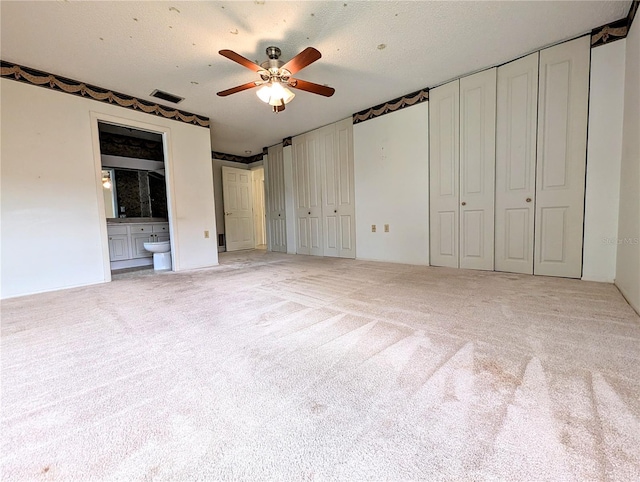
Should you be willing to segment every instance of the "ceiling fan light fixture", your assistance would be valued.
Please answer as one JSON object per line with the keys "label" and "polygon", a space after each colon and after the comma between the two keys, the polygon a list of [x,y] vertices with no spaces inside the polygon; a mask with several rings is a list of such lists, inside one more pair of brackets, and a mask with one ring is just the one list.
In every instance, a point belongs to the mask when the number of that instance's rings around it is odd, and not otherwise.
{"label": "ceiling fan light fixture", "polygon": [[260,100],[266,103],[269,103],[271,96],[271,85],[269,84],[265,84],[257,90],[256,93]]}
{"label": "ceiling fan light fixture", "polygon": [[295,93],[294,93],[289,89],[285,87],[283,89],[284,94],[283,101],[285,104],[289,103],[295,97]]}
{"label": "ceiling fan light fixture", "polygon": [[281,82],[273,81],[264,85],[256,91],[256,95],[260,98],[260,100],[273,106],[281,106],[290,102],[296,95],[289,89],[283,86]]}
{"label": "ceiling fan light fixture", "polygon": [[272,96],[282,99],[284,96],[284,89],[281,83],[276,81],[272,81],[271,83],[272,87]]}

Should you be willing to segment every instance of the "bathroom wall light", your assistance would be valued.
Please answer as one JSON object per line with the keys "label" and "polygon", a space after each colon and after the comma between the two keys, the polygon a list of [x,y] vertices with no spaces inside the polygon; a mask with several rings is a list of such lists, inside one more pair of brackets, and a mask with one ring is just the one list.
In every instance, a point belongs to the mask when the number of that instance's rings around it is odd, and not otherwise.
{"label": "bathroom wall light", "polygon": [[111,178],[111,173],[108,171],[103,171],[102,184],[104,189],[111,189],[112,185]]}

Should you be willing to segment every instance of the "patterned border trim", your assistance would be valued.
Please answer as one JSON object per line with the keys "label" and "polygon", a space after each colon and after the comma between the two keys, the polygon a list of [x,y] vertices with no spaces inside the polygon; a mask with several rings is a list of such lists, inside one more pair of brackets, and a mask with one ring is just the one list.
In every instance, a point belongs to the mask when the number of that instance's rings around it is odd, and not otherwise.
{"label": "patterned border trim", "polygon": [[610,43],[617,40],[623,39],[627,36],[628,30],[627,18],[625,18],[606,25],[593,29],[591,33],[591,47],[593,48]]}
{"label": "patterned border trim", "polygon": [[263,153],[258,154],[251,156],[242,156],[212,151],[211,154],[213,159],[228,161],[233,162],[237,162],[246,164],[250,164],[254,162],[261,161],[263,160]]}
{"label": "patterned border trim", "polygon": [[286,137],[288,138],[284,138],[282,142],[283,147],[291,146],[292,144],[292,137]]}
{"label": "patterned border trim", "polygon": [[2,61],[0,61],[0,73],[2,77],[71,94],[90,98],[97,101],[108,103],[154,115],[195,125],[208,128],[210,124],[209,118],[164,106],[123,94],[45,72]]}
{"label": "patterned border trim", "polygon": [[640,4],[640,0],[634,0],[631,5],[627,17],[593,29],[591,33],[591,47],[594,48],[618,40],[626,38],[626,37],[635,17],[637,11]]}
{"label": "patterned border trim", "polygon": [[628,29],[630,29],[633,22],[635,18],[637,12],[640,7],[640,0],[634,0],[631,5],[630,10],[627,17],[628,23]]}
{"label": "patterned border trim", "polygon": [[359,112],[353,115],[353,124],[355,124],[381,116],[428,100],[429,99],[428,88],[423,89],[412,93]]}

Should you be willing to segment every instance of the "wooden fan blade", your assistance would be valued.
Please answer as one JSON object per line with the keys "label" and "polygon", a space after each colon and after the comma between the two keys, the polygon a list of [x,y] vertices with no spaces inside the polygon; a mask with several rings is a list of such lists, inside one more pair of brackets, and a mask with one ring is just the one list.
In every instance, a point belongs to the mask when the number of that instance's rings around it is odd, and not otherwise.
{"label": "wooden fan blade", "polygon": [[264,69],[259,65],[251,61],[237,53],[231,50],[226,49],[224,50],[220,50],[219,54],[247,68],[256,72],[264,71]]}
{"label": "wooden fan blade", "polygon": [[282,68],[288,70],[292,74],[294,74],[307,66],[321,58],[321,53],[313,47],[308,47],[293,58],[285,64]]}
{"label": "wooden fan blade", "polygon": [[291,87],[327,97],[331,97],[334,93],[335,89],[330,87],[306,81],[299,79],[290,78],[287,84]]}
{"label": "wooden fan blade", "polygon": [[239,92],[258,86],[257,82],[253,81],[255,82],[250,82],[222,91],[218,92],[217,95],[222,97],[230,95]]}

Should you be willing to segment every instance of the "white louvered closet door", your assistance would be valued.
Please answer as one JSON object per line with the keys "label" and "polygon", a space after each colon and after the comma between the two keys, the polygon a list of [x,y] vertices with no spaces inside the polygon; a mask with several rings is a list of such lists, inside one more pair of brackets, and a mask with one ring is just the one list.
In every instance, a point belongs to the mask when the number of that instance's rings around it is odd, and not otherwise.
{"label": "white louvered closet door", "polygon": [[432,265],[457,268],[459,264],[458,250],[459,238],[459,108],[460,81],[456,80],[429,91],[430,168],[430,257]]}
{"label": "white louvered closet door", "polygon": [[499,67],[497,74],[496,180],[495,245],[495,270],[500,271],[533,274],[535,198],[537,108],[538,90],[538,66],[539,52]]}
{"label": "white louvered closet door", "polygon": [[267,226],[268,250],[279,252],[287,252],[286,239],[286,221],[285,198],[284,175],[283,148],[281,144],[268,148],[268,154],[267,161],[265,165],[265,180],[267,207],[267,217],[268,221]]}
{"label": "white louvered closet door", "polygon": [[460,79],[460,214],[460,231],[459,268],[486,270],[494,270],[494,208],[495,186],[495,138],[496,116],[496,69],[492,68]]}
{"label": "white louvered closet door", "polygon": [[540,52],[537,146],[537,167],[534,274],[576,278],[581,277],[582,259],[585,178],[590,56],[590,36],[586,36],[551,47]]}

